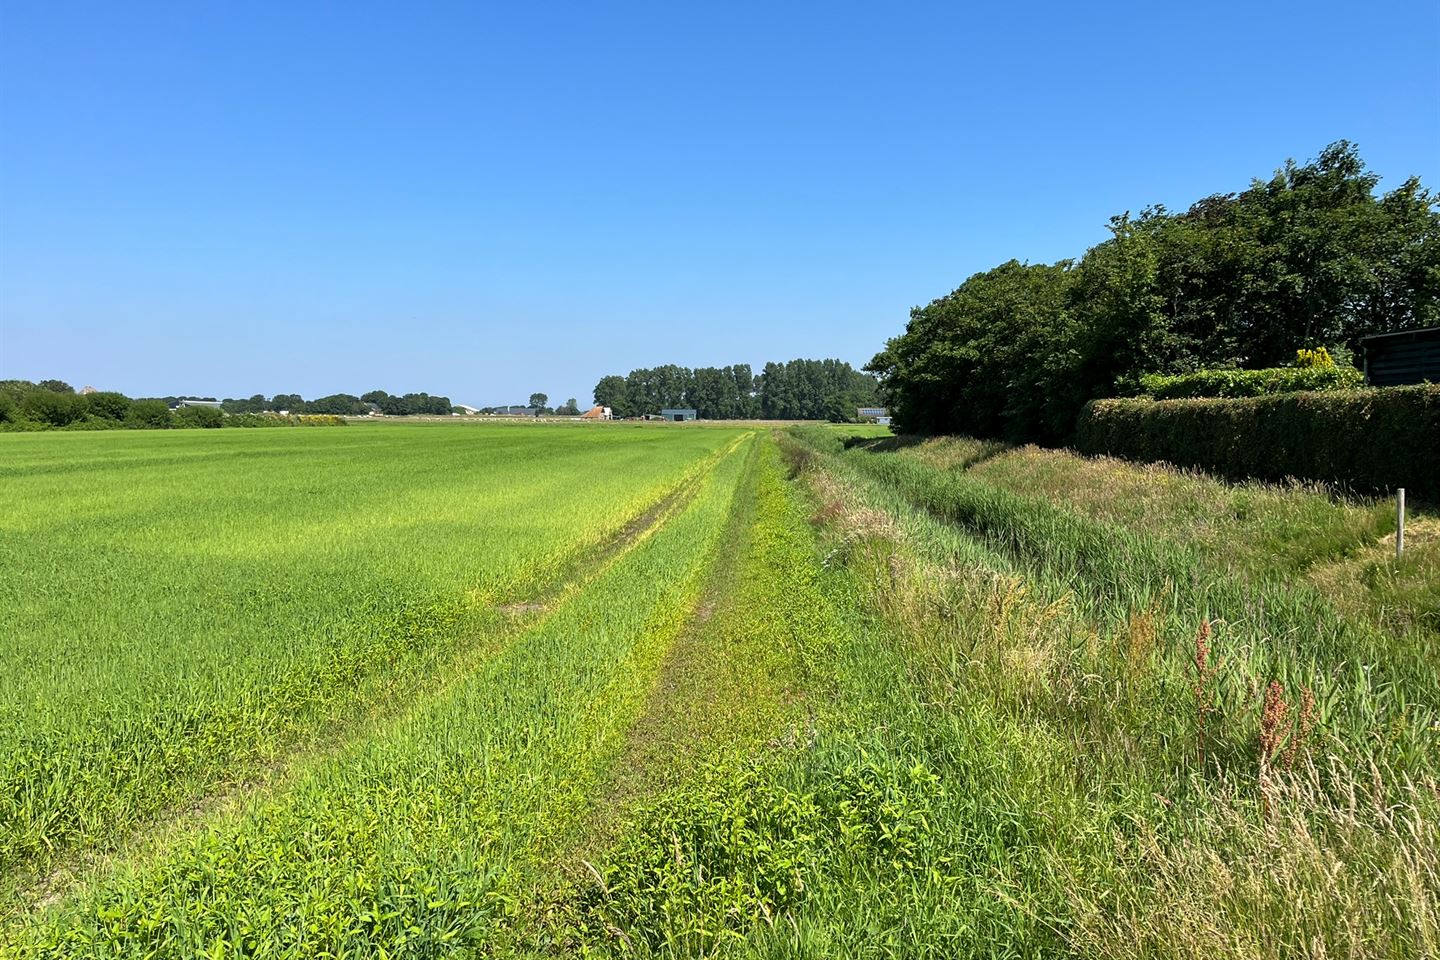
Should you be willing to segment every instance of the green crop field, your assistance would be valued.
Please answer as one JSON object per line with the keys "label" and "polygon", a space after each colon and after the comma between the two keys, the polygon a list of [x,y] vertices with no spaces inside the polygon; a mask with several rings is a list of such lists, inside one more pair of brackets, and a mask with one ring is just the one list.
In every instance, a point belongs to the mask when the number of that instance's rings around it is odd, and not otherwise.
{"label": "green crop field", "polygon": [[1385,504],[1337,498],[1321,488],[1230,485],[1201,475],[958,439],[911,443],[878,428],[588,424],[369,423],[334,429],[131,431],[0,435],[0,957],[294,957],[675,956],[772,957],[1426,957],[1440,951],[1440,523],[1422,508],[1412,520],[1405,559],[1393,560],[1393,518]]}

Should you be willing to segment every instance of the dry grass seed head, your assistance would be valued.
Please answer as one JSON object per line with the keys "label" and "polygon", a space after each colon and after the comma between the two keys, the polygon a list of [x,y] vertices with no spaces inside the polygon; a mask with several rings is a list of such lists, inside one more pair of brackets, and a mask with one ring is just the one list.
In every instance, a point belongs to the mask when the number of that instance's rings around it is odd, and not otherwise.
{"label": "dry grass seed head", "polygon": [[1262,769],[1268,766],[1275,756],[1279,746],[1283,740],[1289,713],[1289,707],[1285,700],[1283,686],[1277,681],[1272,679],[1266,688],[1261,717],[1259,740],[1259,758]]}
{"label": "dry grass seed head", "polygon": [[1158,629],[1158,608],[1159,604],[1158,599],[1146,610],[1132,612],[1128,618],[1126,632],[1126,664],[1130,674],[1144,672],[1151,664],[1156,644]]}

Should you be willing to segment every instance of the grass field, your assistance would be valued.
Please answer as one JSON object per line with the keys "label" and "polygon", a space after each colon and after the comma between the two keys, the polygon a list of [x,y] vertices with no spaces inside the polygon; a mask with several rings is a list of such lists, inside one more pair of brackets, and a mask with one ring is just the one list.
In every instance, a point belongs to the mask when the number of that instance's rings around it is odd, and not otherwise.
{"label": "grass field", "polygon": [[1440,539],[1422,510],[1406,561],[1386,559],[1393,523],[1383,505],[1335,500],[1319,489],[1227,485],[1198,475],[955,439],[911,444],[874,429],[583,425],[365,424],[343,429],[0,436],[0,670],[0,957],[922,956],[1425,957],[1440,952]]}

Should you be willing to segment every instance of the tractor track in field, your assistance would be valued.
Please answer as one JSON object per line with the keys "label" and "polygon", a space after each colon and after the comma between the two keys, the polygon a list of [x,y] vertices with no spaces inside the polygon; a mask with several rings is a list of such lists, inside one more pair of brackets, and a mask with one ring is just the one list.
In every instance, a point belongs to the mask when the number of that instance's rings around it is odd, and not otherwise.
{"label": "tractor track in field", "polygon": [[607,834],[615,814],[658,788],[664,773],[674,771],[676,757],[693,752],[704,737],[703,721],[720,706],[724,691],[716,681],[723,668],[725,651],[717,648],[707,630],[718,609],[723,609],[735,591],[740,564],[749,541],[755,510],[753,489],[759,447],[753,447],[736,503],[710,570],[705,588],[697,600],[687,623],[666,652],[646,698],[643,710],[627,731],[622,751],[611,765],[597,793],[592,809],[599,817],[599,834]]}
{"label": "tractor track in field", "polygon": [[707,764],[787,749],[813,733],[815,721],[804,684],[771,663],[758,667],[749,624],[730,621],[753,598],[745,580],[762,567],[768,549],[757,492],[763,467],[761,443],[751,450],[727,525],[686,623],[661,658],[642,705],[593,786],[584,814],[552,840],[543,860],[554,868],[534,882],[521,930],[553,932],[579,890],[604,882],[597,867],[633,825],[632,818],[647,803],[703,774]]}
{"label": "tractor track in field", "polygon": [[[348,746],[413,712],[419,705],[441,696],[482,664],[546,620],[568,598],[575,595],[666,524],[693,500],[707,476],[750,436],[744,435],[698,462],[668,491],[601,541],[559,561],[531,590],[491,606],[502,618],[435,665],[423,678],[385,691],[383,697],[297,741],[276,758],[252,770],[248,776],[205,793],[150,819],[119,839],[112,847],[73,853],[39,868],[22,866],[11,875],[7,897],[24,914],[39,914],[79,891],[89,880],[123,860],[143,860],[160,855],[170,844],[208,822],[239,813],[263,796],[282,791],[315,766],[341,754]],[[0,917],[10,909],[0,898]]]}

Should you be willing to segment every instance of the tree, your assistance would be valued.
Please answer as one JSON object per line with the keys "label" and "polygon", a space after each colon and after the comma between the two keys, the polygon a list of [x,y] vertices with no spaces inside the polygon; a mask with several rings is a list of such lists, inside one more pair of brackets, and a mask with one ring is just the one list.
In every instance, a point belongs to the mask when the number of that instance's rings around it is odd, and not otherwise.
{"label": "tree", "polygon": [[625,417],[634,415],[631,411],[626,378],[618,375],[607,375],[600,379],[593,391],[593,400],[596,405],[611,408],[614,415],[618,417]]}
{"label": "tree", "polygon": [[85,405],[79,396],[72,393],[57,392],[43,387],[28,394],[20,405],[23,416],[27,419],[57,427],[65,426],[83,418],[85,414]]}
{"label": "tree", "polygon": [[71,394],[75,392],[72,386],[64,381],[56,379],[41,380],[37,385],[38,389],[56,393]]}
{"label": "tree", "polygon": [[759,416],[756,379],[749,364],[737,364],[723,369],[730,381],[729,395],[733,404],[731,418],[741,419]]}
{"label": "tree", "polygon": [[247,399],[225,399],[222,403],[222,408],[225,412],[233,414],[246,413],[257,414],[272,409],[271,403],[264,395],[256,394]]}
{"label": "tree", "polygon": [[965,432],[983,436],[1032,436],[1045,432],[1054,416],[1050,398],[1066,394],[1074,331],[1066,297],[1074,278],[1069,263],[1031,265],[1012,260],[994,269],[973,275],[950,294],[914,311],[904,334],[891,340],[867,368],[880,375],[897,427],[910,432]]}
{"label": "tree", "polygon": [[753,375],[749,364],[691,369],[672,365],[632,370],[627,377],[606,376],[595,386],[595,403],[611,407],[617,416],[633,416],[676,407],[693,407],[702,419],[739,419],[763,416],[768,418],[854,420],[857,406],[874,405],[879,397],[877,379],[839,360],[795,360],[786,364],[768,363],[759,378]]}
{"label": "tree", "polygon": [[336,394],[310,401],[305,404],[305,410],[310,413],[340,415],[338,416],[357,416],[368,411],[367,404],[358,397],[347,394]]}
{"label": "tree", "polygon": [[223,425],[224,415],[221,410],[208,407],[181,407],[173,412],[173,417],[175,424],[182,427],[199,428],[218,428]]}
{"label": "tree", "polygon": [[127,413],[126,424],[134,428],[167,428],[173,425],[171,410],[163,400],[153,399],[134,400]]}
{"label": "tree", "polygon": [[700,419],[726,419],[728,408],[728,394],[727,385],[720,369],[710,367],[695,369],[691,376],[692,387],[689,398],[689,405],[695,408]]}
{"label": "tree", "polygon": [[129,410],[131,402],[129,398],[120,393],[112,391],[100,391],[83,396],[83,401],[90,416],[114,420],[124,420]]}
{"label": "tree", "polygon": [[[1146,373],[1176,374],[1214,366],[1265,367],[1291,362],[1297,349],[1328,345],[1355,349],[1362,336],[1440,323],[1440,218],[1436,199],[1413,178],[1383,196],[1374,195],[1379,178],[1367,170],[1353,145],[1341,140],[1304,165],[1292,162],[1239,193],[1211,195],[1177,215],[1157,206],[1111,218],[1108,238],[1086,251],[1077,264],[1031,265],[1012,261],[971,277],[950,294],[912,311],[908,325],[866,368],[879,376],[898,428],[916,432],[959,432],[1045,442],[1067,441],[1085,401],[1130,391]],[[766,368],[761,395],[767,416],[808,401],[808,371]]]}
{"label": "tree", "polygon": [[757,401],[759,415],[768,419],[813,419],[839,421],[854,421],[859,406],[873,405],[878,400],[878,383],[872,375],[855,370],[850,364],[836,359],[816,360],[797,359],[786,363],[767,363],[757,379]]}

